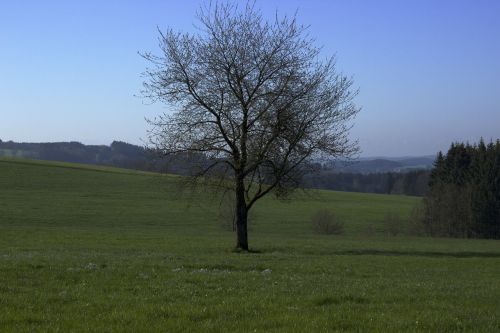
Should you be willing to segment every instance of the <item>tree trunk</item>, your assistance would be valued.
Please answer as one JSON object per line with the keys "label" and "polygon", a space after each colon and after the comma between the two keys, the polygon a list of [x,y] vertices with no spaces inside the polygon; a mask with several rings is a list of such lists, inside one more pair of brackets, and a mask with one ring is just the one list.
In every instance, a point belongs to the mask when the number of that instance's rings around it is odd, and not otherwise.
{"label": "tree trunk", "polygon": [[236,189],[236,229],[237,239],[236,248],[247,251],[248,249],[247,220],[248,222],[248,212],[245,199],[244,186],[243,180],[237,180]]}

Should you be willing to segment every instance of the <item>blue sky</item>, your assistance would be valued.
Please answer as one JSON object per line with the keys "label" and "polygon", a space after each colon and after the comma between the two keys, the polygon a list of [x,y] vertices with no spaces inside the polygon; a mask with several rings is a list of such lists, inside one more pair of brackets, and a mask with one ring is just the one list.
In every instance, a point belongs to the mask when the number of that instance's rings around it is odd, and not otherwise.
{"label": "blue sky", "polygon": [[[381,1],[261,0],[256,2],[265,15],[293,14],[297,8],[299,21],[311,25],[310,32],[323,47],[324,55],[337,54],[339,70],[354,77],[355,85],[361,89],[356,101],[363,109],[356,120],[351,137],[359,139],[364,156],[393,156],[434,154],[456,140],[476,141],[482,136],[488,140],[500,137],[500,0],[437,0]],[[193,32],[194,14],[201,2],[192,0],[150,1],[44,1],[2,0],[0,4],[0,139],[30,142],[74,140],[90,144],[108,144],[115,139],[139,144],[146,136],[147,125],[144,118],[169,110],[165,105],[147,105],[137,96],[142,84],[141,73],[147,65],[137,51],[158,51],[156,26]]]}

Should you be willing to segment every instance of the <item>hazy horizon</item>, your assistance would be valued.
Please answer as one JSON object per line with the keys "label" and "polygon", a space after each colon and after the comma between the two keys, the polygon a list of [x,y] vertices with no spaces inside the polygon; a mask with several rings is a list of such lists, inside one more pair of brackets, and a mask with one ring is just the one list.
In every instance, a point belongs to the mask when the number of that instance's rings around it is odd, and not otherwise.
{"label": "hazy horizon", "polygon": [[[440,150],[446,150],[453,141],[477,142],[481,136],[487,141],[499,138],[500,112],[500,2],[496,1],[380,1],[261,1],[256,3],[270,19],[275,13],[293,15],[297,8],[299,22],[310,26],[310,33],[323,48],[324,56],[336,54],[338,70],[354,78],[355,86],[361,90],[355,102],[363,108],[356,120],[351,136],[359,139],[363,157],[390,157],[434,155]],[[158,53],[157,28],[194,32],[195,11],[203,1],[150,1],[146,2],[114,1],[103,3],[96,1],[75,2],[53,1],[5,1],[0,8],[0,77],[0,139],[27,142],[77,141],[86,144],[110,144],[114,139],[140,145],[148,128],[144,118],[150,118],[168,109],[161,104],[148,105],[138,96],[142,83],[141,74],[148,64],[136,53],[143,50]]]}

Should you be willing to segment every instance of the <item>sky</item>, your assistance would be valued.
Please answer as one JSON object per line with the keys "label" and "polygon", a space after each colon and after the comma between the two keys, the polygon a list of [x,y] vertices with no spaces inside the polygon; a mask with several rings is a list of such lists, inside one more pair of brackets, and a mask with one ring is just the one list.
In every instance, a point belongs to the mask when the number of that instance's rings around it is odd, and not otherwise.
{"label": "sky", "polygon": [[[310,26],[310,34],[322,48],[324,57],[336,54],[338,70],[352,78],[360,92],[355,101],[362,109],[355,121],[350,137],[359,140],[362,156],[402,156],[429,155],[448,148],[452,141],[478,141],[481,136],[487,140],[500,138],[500,0],[410,0],[406,1],[366,0],[256,0],[265,17],[298,13],[298,22]],[[0,139],[27,142],[78,141],[87,144],[110,144],[114,139],[142,145],[147,137],[148,126],[145,119],[174,110],[165,105],[148,103],[139,96],[143,79],[141,75],[148,64],[137,52],[150,51],[158,54],[157,28],[193,32],[196,11],[203,2],[198,0],[142,1],[111,1],[0,0]]]}

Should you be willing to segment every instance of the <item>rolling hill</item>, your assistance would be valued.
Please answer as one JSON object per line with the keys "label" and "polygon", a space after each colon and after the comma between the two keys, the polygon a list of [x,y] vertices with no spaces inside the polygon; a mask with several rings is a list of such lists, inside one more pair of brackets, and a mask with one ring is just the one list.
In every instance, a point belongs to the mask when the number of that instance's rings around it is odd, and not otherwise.
{"label": "rolling hill", "polygon": [[[2,214],[4,222],[12,221],[32,223],[30,216],[41,222],[46,221],[52,226],[67,226],[67,214],[71,214],[73,224],[83,224],[89,227],[96,224],[100,227],[107,227],[107,222],[113,227],[122,224],[129,228],[135,225],[144,227],[143,221],[147,221],[147,225],[168,226],[182,226],[182,223],[199,223],[199,230],[207,230],[217,229],[219,221],[218,213],[219,202],[212,193],[193,193],[180,190],[178,182],[179,177],[110,167],[67,163],[0,158],[3,195],[12,194],[13,198],[2,198],[2,202],[9,202]],[[303,192],[296,193],[292,211],[288,202],[281,202],[268,198],[257,203],[255,229],[259,232],[297,233],[310,232],[308,222],[310,216],[316,209],[329,208],[335,211],[341,219],[348,219],[347,232],[356,232],[365,228],[380,227],[380,223],[388,212],[395,213],[405,218],[419,199],[415,197],[324,191]],[[36,216],[32,216],[32,212],[37,212]]]}

